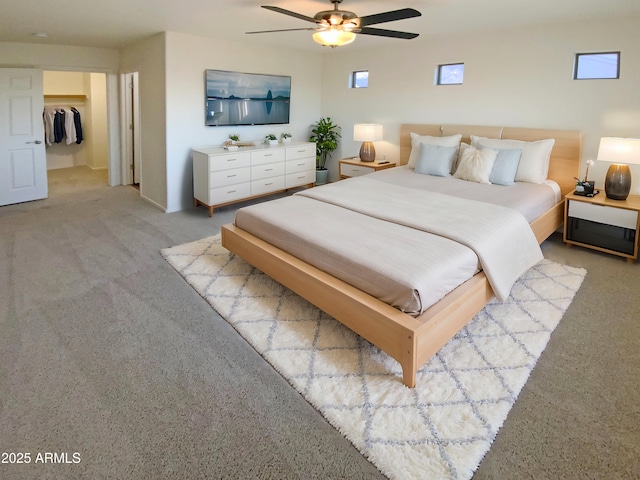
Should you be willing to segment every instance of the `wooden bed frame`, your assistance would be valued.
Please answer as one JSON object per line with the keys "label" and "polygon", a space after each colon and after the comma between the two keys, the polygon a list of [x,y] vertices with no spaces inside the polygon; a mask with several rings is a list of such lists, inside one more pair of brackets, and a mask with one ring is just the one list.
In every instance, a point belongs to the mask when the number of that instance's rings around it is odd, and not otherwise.
{"label": "wooden bed frame", "polygon": [[[222,227],[222,245],[277,281],[301,296],[385,352],[402,365],[402,382],[411,389],[415,386],[417,370],[474,317],[494,296],[486,276],[482,271],[458,287],[417,317],[413,317],[318,269],[233,225],[229,224]],[[449,126],[404,124],[400,131],[400,164],[406,164],[411,150],[410,131],[421,135],[444,136],[461,133],[463,142],[469,143],[471,134],[485,137],[533,141],[548,138],[556,138],[551,157],[548,177],[560,185],[563,199],[530,225],[540,244],[563,224],[564,197],[575,185],[574,176],[578,176],[581,150],[581,133],[574,131],[477,126]]]}

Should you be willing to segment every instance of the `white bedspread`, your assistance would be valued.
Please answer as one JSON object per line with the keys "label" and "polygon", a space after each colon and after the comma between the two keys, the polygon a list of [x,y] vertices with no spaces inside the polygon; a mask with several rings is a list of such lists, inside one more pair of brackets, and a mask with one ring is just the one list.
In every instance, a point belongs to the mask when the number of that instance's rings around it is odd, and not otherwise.
{"label": "white bedspread", "polygon": [[[384,201],[380,201],[380,183],[365,176],[338,183],[302,191],[295,194],[333,204],[368,216],[428,232],[454,240],[472,249],[476,254],[498,300],[505,300],[515,282],[524,272],[543,259],[540,248],[530,227],[523,215],[512,209],[471,200],[461,199],[441,194],[386,184]],[[347,181],[349,188],[345,188]]]}

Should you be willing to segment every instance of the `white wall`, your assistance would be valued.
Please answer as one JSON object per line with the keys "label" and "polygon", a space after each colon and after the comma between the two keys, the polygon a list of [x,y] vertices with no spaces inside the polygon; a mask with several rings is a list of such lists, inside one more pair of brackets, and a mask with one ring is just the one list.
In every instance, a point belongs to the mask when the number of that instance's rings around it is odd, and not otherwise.
{"label": "white wall", "polygon": [[89,130],[86,139],[87,147],[91,147],[87,156],[87,165],[93,169],[104,169],[108,168],[108,155],[109,149],[108,134],[107,111],[107,91],[106,78],[105,74],[99,73],[84,73],[88,93],[87,104],[87,121],[83,123],[88,126]]}
{"label": "white wall", "polygon": [[[640,39],[639,18],[620,21],[550,25],[545,27],[523,28],[486,33],[465,34],[460,32],[454,36],[423,36],[411,41],[389,39],[385,47],[373,50],[338,48],[324,56],[322,91],[322,116],[330,116],[343,127],[343,142],[330,161],[331,179],[337,179],[337,159],[357,155],[360,145],[352,140],[353,124],[374,122],[384,125],[384,141],[375,143],[378,156],[387,153],[390,159],[397,159],[399,127],[401,123],[436,123],[514,126],[579,130],[583,132],[582,173],[587,159],[595,159],[600,136],[640,137],[640,97],[638,93],[640,74]],[[571,80],[575,52],[621,51],[621,78],[617,80]],[[434,73],[438,64],[465,63],[464,84],[459,86],[434,86]],[[366,89],[347,89],[349,73],[356,70],[370,70],[370,86]],[[602,185],[609,164],[597,161],[590,171],[590,178]],[[632,192],[640,191],[640,165],[632,168],[633,179]]]}
{"label": "white wall", "polygon": [[0,42],[0,67],[10,68],[14,67],[29,68],[41,68],[45,70],[75,70],[100,72],[107,71],[113,72],[117,71],[119,64],[119,54],[118,50],[102,48],[76,47],[64,45],[44,45],[28,43],[18,43]]}
{"label": "white wall", "polygon": [[166,144],[167,140],[166,123],[166,72],[167,68],[165,58],[166,45],[165,34],[159,34],[122,50],[121,55],[121,73],[139,72],[139,100],[140,108],[141,158],[140,166],[141,178],[140,188],[141,196],[164,210],[167,210],[167,153]]}
{"label": "white wall", "polygon": [[[267,133],[291,132],[295,140],[308,140],[310,126],[319,118],[321,110],[321,93],[322,63],[321,55],[259,46],[252,44],[211,39],[171,32],[166,32],[166,57],[167,203],[166,207],[169,212],[188,208],[193,205],[191,149],[200,147],[221,146],[230,133],[238,133],[242,141],[260,141]],[[204,69],[216,69],[256,73],[287,75],[292,76],[291,112],[289,125],[229,127],[208,127],[204,126],[205,112]],[[146,170],[142,165],[142,186],[147,181]],[[143,91],[141,76],[141,97]],[[143,150],[143,159],[147,154]]]}

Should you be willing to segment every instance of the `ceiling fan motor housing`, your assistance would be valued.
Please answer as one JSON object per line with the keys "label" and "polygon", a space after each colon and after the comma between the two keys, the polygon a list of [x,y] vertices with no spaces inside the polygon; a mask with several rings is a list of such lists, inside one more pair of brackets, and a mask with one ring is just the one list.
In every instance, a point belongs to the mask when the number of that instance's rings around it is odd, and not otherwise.
{"label": "ceiling fan motor housing", "polygon": [[357,23],[355,21],[351,22],[349,21],[359,18],[354,12],[345,11],[341,11],[336,9],[337,10],[330,10],[318,12],[314,17],[319,25],[324,26],[332,26],[347,25],[352,24],[353,26],[357,26]]}

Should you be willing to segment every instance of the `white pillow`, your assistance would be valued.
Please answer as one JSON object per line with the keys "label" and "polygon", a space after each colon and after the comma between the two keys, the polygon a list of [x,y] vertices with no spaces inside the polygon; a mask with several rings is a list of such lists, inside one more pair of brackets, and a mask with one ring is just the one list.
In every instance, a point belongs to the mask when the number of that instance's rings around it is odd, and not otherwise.
{"label": "white pillow", "polygon": [[436,146],[448,147],[459,146],[462,135],[460,134],[442,137],[435,137],[426,135],[422,136],[412,132],[410,134],[412,148],[407,166],[414,169],[420,154],[420,144],[423,143]]}
{"label": "white pillow", "polygon": [[550,155],[556,139],[546,139],[537,141],[529,142],[507,139],[492,139],[472,135],[471,138],[472,145],[477,148],[482,146],[495,149],[521,149],[522,153],[516,174],[515,181],[534,183],[544,183],[547,179]]}
{"label": "white pillow", "polygon": [[461,155],[454,177],[464,180],[480,183],[490,184],[490,175],[498,153],[494,150],[488,149],[479,150],[473,147],[467,147]]}
{"label": "white pillow", "polygon": [[458,154],[455,160],[452,168],[452,172],[455,172],[463,153],[466,149],[470,147],[470,145],[464,142],[461,142],[458,150]]}

